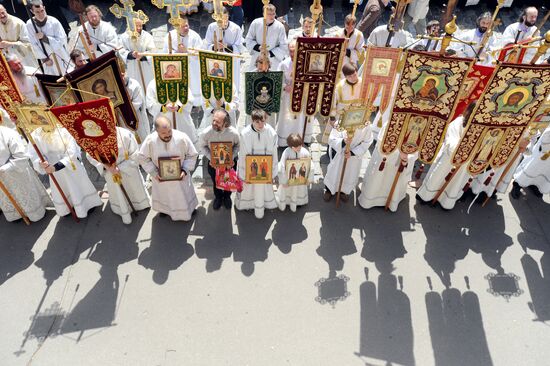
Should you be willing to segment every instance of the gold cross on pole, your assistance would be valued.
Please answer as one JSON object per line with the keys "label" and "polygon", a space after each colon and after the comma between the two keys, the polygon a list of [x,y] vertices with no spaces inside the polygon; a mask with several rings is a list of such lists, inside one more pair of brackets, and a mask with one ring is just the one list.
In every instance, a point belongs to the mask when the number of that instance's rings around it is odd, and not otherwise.
{"label": "gold cross on pole", "polygon": [[181,24],[182,20],[179,14],[179,8],[183,7],[187,8],[192,6],[191,0],[151,0],[151,3],[160,9],[167,7],[170,15],[169,22],[172,26],[177,27]]}
{"label": "gold cross on pole", "polygon": [[120,18],[124,17],[126,19],[128,30],[132,35],[133,38],[138,38],[139,34],[136,30],[136,26],[135,24],[136,20],[141,20],[145,24],[149,19],[148,17],[142,10],[134,11],[133,7],[135,4],[133,0],[119,0],[122,5],[122,8],[117,4],[112,5],[109,9],[113,14],[116,18]]}

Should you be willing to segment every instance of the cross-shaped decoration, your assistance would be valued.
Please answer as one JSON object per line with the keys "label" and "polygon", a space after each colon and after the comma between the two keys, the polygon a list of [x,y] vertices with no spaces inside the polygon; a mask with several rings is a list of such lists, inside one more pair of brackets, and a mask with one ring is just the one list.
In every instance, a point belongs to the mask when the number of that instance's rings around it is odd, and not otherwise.
{"label": "cross-shaped decoration", "polygon": [[179,8],[183,7],[188,8],[192,6],[191,0],[151,0],[151,3],[160,9],[165,8],[163,7],[168,7],[168,11],[170,15],[169,22],[172,26],[177,27],[181,25],[182,20],[179,13]]}
{"label": "cross-shaped decoration", "polygon": [[117,4],[112,5],[109,9],[115,16],[116,18],[120,18],[124,17],[126,20],[129,32],[131,33],[133,38],[139,37],[135,24],[136,20],[141,20],[145,24],[149,19],[148,17],[142,10],[134,11],[133,7],[135,4],[133,0],[119,0],[123,7],[121,7]]}

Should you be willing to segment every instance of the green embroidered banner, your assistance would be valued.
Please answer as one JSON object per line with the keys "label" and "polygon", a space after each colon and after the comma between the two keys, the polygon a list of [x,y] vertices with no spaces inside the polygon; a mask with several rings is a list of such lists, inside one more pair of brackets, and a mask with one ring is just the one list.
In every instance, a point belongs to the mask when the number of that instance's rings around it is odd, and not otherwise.
{"label": "green embroidered banner", "polygon": [[156,84],[157,99],[160,104],[165,104],[169,101],[175,104],[178,100],[184,105],[188,102],[188,87],[189,83],[188,72],[188,57],[181,55],[159,55],[153,57],[154,72]]}
{"label": "green embroidered banner", "polygon": [[226,102],[232,102],[233,71],[233,56],[226,54],[199,51],[199,55],[201,75],[201,84],[202,94],[205,99],[210,99],[213,88],[214,96],[217,100],[224,98]]}
{"label": "green embroidered banner", "polygon": [[249,72],[245,73],[245,83],[246,87],[245,91],[246,107],[246,113],[250,115],[253,109],[261,109],[268,113],[276,113],[280,111],[280,106],[282,87],[283,73],[281,70],[276,72]]}

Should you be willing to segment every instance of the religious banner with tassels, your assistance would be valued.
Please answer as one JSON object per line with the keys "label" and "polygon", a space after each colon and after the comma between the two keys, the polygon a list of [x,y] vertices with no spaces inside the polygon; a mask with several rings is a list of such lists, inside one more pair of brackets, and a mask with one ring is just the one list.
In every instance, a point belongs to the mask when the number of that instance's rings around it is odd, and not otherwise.
{"label": "religious banner with tassels", "polygon": [[402,51],[400,48],[380,47],[369,46],[366,51],[365,64],[362,79],[362,93],[361,98],[365,101],[365,105],[372,106],[378,95],[381,94],[379,106],[383,113],[389,105],[391,98],[391,94],[394,84],[395,77],[397,73]]}
{"label": "religious banner with tassels", "polygon": [[109,165],[116,163],[118,155],[118,149],[116,127],[116,118],[112,103],[108,97],[94,100],[83,102],[72,105],[51,108],[50,111],[75,139],[79,146],[83,149],[91,156],[101,163]]}
{"label": "religious banner with tassels", "polygon": [[253,109],[260,109],[270,114],[280,112],[280,107],[283,79],[283,71],[277,71],[273,72],[245,72],[245,92],[246,114],[251,115]]}
{"label": "religious banner with tassels", "polygon": [[515,148],[525,130],[534,119],[539,108],[550,91],[550,67],[546,65],[521,65],[504,63],[497,66],[485,93],[480,99],[474,111],[463,136],[453,155],[452,165],[457,166],[467,163],[469,174],[476,175],[481,173],[488,167],[495,169],[505,164]]}
{"label": "religious banner with tassels", "polygon": [[478,100],[485,90],[495,69],[493,66],[485,66],[477,64],[474,64],[462,86],[461,90],[458,97],[459,101],[454,114],[451,120],[454,120],[464,112],[469,104]]}
{"label": "religious banner with tassels", "polygon": [[299,113],[305,109],[306,115],[311,116],[318,112],[325,117],[329,116],[332,106],[336,83],[340,74],[342,61],[345,54],[345,38],[320,38],[316,37],[310,38],[298,37],[295,54],[294,78],[292,96],[292,112]]}
{"label": "religious banner with tassels", "polygon": [[458,101],[458,95],[464,81],[473,63],[473,59],[449,58],[422,52],[408,51],[405,55],[406,60],[396,92],[390,121],[382,142],[382,153],[388,155],[399,148],[403,153],[410,154],[419,152],[419,160],[429,165],[434,159],[441,145],[447,125],[453,115],[454,110]]}
{"label": "religious banner with tassels", "polygon": [[211,99],[212,91],[216,100],[221,100],[223,98],[228,103],[232,101],[233,75],[233,56],[228,54],[220,53],[199,51],[199,56],[201,79],[201,88],[203,97],[207,100]]}
{"label": "religious banner with tassels", "polygon": [[189,83],[188,72],[188,57],[185,55],[169,54],[153,55],[153,62],[155,81],[156,85],[157,99],[160,104],[165,105],[168,103],[176,104],[179,100],[183,105],[187,104],[188,98],[188,87]]}
{"label": "religious banner with tassels", "polygon": [[63,106],[77,103],[78,101],[76,97],[71,90],[67,91],[67,84],[63,82],[58,82],[59,76],[55,75],[39,74],[35,74],[35,78],[36,77],[44,95],[47,101],[48,105],[53,106]]}
{"label": "religious banner with tassels", "polygon": [[73,89],[72,91],[79,101],[84,102],[98,99],[102,96],[109,98],[113,104],[117,117],[120,117],[128,128],[134,131],[137,130],[139,122],[134,108],[128,93],[117,62],[117,57],[115,51],[111,51],[91,61],[87,64],[65,75],[70,84]]}
{"label": "religious banner with tassels", "polygon": [[4,110],[6,110],[10,116],[11,120],[17,120],[17,116],[16,112],[14,108],[14,103],[23,103],[23,98],[20,92],[14,79],[8,64],[3,54],[0,51],[0,104]]}

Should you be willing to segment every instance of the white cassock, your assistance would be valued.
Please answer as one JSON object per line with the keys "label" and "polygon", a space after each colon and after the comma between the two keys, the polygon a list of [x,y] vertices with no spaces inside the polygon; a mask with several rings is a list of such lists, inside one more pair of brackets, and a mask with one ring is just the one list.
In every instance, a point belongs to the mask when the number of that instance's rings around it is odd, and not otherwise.
{"label": "white cassock", "polygon": [[[286,138],[292,133],[296,133],[302,137],[304,124],[307,118],[305,112],[297,113],[292,112],[291,107],[291,91],[285,91],[284,88],[288,87],[292,88],[293,80],[292,76],[293,70],[293,62],[289,56],[279,65],[278,71],[283,71],[283,86],[280,110],[277,116],[278,118],[276,129],[278,137],[278,146],[282,147],[287,146]],[[312,139],[313,126],[313,122],[316,118],[312,116],[307,126],[304,141],[306,143],[310,143]]]}
{"label": "white cassock", "polygon": [[[463,116],[459,116],[449,124],[444,141],[421,186],[417,193],[420,198],[427,202],[433,200],[442,186],[445,184],[445,179],[453,167],[452,162],[452,158],[455,148],[457,147],[464,132],[463,121]],[[467,164],[462,164],[450,182],[440,196],[438,201],[444,209],[452,209],[458,199],[462,196],[464,187],[470,177],[467,168]]]}
{"label": "white cassock", "polygon": [[[471,191],[476,195],[482,192],[484,192],[491,197],[494,192],[504,193],[507,189],[511,181],[516,170],[522,159],[521,154],[512,164],[506,175],[497,187],[496,186],[509,162],[508,160],[503,166],[496,169],[490,169],[476,176],[471,183]],[[510,156],[511,158],[517,151],[517,146],[512,152]],[[489,177],[490,179],[487,185],[485,184]]]}
{"label": "white cassock", "polygon": [[[499,47],[503,47],[507,45],[516,41],[516,36],[518,43],[525,40],[532,38],[534,33],[536,30],[536,26],[527,27],[522,23],[517,22],[511,24],[507,26],[502,35],[501,40]],[[532,48],[526,50],[524,58],[522,63],[529,63],[536,52],[536,48]],[[534,42],[529,45],[539,45],[539,42]]]}
{"label": "white cassock", "polygon": [[132,52],[136,51],[140,53],[153,53],[155,50],[155,45],[153,36],[143,29],[141,33],[137,39],[133,39],[129,32],[123,33],[118,37],[123,48],[119,52],[120,56],[126,61],[126,75],[133,79],[137,80],[145,93],[146,88],[149,82],[154,79],[152,56],[144,56],[138,61],[132,56]]}
{"label": "white cassock", "polygon": [[46,103],[46,100],[42,93],[42,91],[35,76],[31,76],[37,68],[30,67],[26,67],[19,73],[12,73],[15,81],[23,97],[28,101],[34,103]]}
{"label": "white cassock", "polygon": [[[90,50],[94,52],[96,57],[98,57],[120,47],[120,43],[114,26],[109,22],[101,20],[98,26],[94,28],[88,21],[84,24],[88,32],[92,46]],[[87,54],[84,45],[83,45],[80,37],[78,36],[79,32],[83,32],[83,28],[81,24],[77,30],[76,36],[77,38],[75,48],[81,50],[86,56]],[[84,32],[83,34],[85,41],[86,39]]]}
{"label": "white cassock", "polygon": [[[198,142],[198,137],[196,129],[191,116],[191,112],[193,105],[193,97],[191,93],[188,93],[188,101],[186,105],[182,105],[179,101],[175,104],[181,107],[180,112],[175,112],[176,120],[176,129],[186,134],[191,140],[194,145]],[[147,109],[151,115],[155,118],[160,115],[167,117],[172,122],[172,112],[168,111],[162,113],[162,104],[159,103],[157,99],[156,86],[155,80],[152,80],[149,84],[146,97]]]}
{"label": "white cassock", "polygon": [[138,127],[137,132],[142,143],[151,132],[149,118],[147,114],[145,99],[142,88],[138,81],[132,78],[126,77],[126,87],[131,101],[133,105],[135,111],[138,118]]}
{"label": "white cassock", "polygon": [[[270,126],[267,123],[259,133],[250,124],[241,131],[238,165],[237,165],[239,177],[244,181],[246,180],[246,155],[270,155],[273,157],[272,176],[273,180],[277,175],[278,168],[277,165],[278,158],[277,153],[277,136],[275,130]],[[254,209],[256,218],[263,218],[265,209],[272,209],[278,206],[274,192],[272,182],[265,184],[249,184],[245,183],[242,192],[237,192],[235,206],[239,210],[249,210]]]}
{"label": "white cassock", "polygon": [[[279,209],[284,210],[288,204],[292,212],[296,212],[296,207],[308,204],[308,185],[314,181],[314,171],[312,166],[310,167],[309,174],[307,177],[307,184],[294,186],[283,187],[283,185],[288,183],[288,178],[285,167],[287,160],[306,158],[310,158],[311,156],[309,152],[305,147],[301,147],[301,149],[297,154],[292,148],[287,147],[284,151],[279,162],[278,167],[279,171],[278,175],[279,181],[279,185],[277,193],[279,204]],[[300,168],[300,166],[296,166],[297,172]]]}
{"label": "white cassock", "polygon": [[[345,194],[349,194],[357,185],[359,178],[360,170],[363,158],[373,140],[370,124],[362,128],[355,130],[350,147],[351,157],[348,159],[341,189],[340,191]],[[324,178],[324,184],[332,194],[337,194],[345,156],[346,147],[345,140],[348,135],[346,131],[340,131],[337,129],[332,129],[329,139],[329,152],[330,162],[327,168],[327,172]]]}
{"label": "white cassock", "polygon": [[5,41],[13,42],[15,43],[3,49],[4,56],[15,55],[18,57],[24,65],[36,68],[38,65],[34,55],[25,24],[22,20],[12,15],[8,14],[6,24],[0,22],[0,40]]}
{"label": "white cassock", "polygon": [[[227,48],[221,52],[227,52],[239,55],[243,53],[245,49],[243,42],[243,32],[241,27],[230,21],[229,21],[226,29],[220,28],[216,22],[209,24],[204,41],[204,48],[208,50],[214,50],[214,33],[218,41],[220,40],[220,34],[223,41],[223,43]],[[233,88],[238,91],[240,90],[241,74],[241,59],[237,57],[233,57]]]}
{"label": "white cassock", "polygon": [[[53,53],[57,56],[58,63],[63,73],[65,71],[70,62],[69,53],[67,43],[67,36],[60,22],[55,18],[48,15],[47,18],[46,23],[41,26],[35,21],[38,31],[43,33],[47,37],[47,41],[43,41],[47,54],[44,54],[41,43],[36,37],[36,33],[30,19],[26,22],[26,26],[28,34],[34,53],[36,57],[43,60]],[[54,62],[50,67],[43,63],[45,74],[54,75],[60,75],[60,74]]]}
{"label": "white cassock", "polygon": [[426,39],[422,39],[421,41],[416,44],[421,45],[425,47],[427,52],[428,51],[432,52],[435,51],[439,51],[441,48],[441,41],[432,40]]}
{"label": "white cassock", "polygon": [[[458,42],[452,42],[450,48],[451,48],[457,51],[457,56],[459,57],[474,58],[478,50],[479,46],[482,41],[484,34],[480,33],[476,28],[465,31],[462,34],[455,36],[459,39],[465,42],[475,42],[474,46]],[[478,62],[479,64],[488,66],[492,65],[493,58],[486,51],[493,49],[495,42],[494,36],[491,36],[488,41],[481,54],[481,56],[484,60],[482,62]]]}
{"label": "white cassock", "polygon": [[336,85],[336,89],[335,94],[333,100],[333,106],[329,115],[337,120],[342,117],[342,112],[352,104],[357,105],[363,103],[361,97],[362,79],[360,76],[357,83],[353,84],[350,83],[345,79],[340,80]]}
{"label": "white cassock", "polygon": [[[51,205],[51,201],[45,189],[29,166],[29,156],[26,150],[25,144],[17,132],[6,127],[0,126],[0,181],[5,187],[21,208],[30,221],[39,221],[45,214],[45,207]],[[0,191],[0,209],[3,213],[7,221],[13,221],[22,218],[3,191]]]}
{"label": "white cassock", "polygon": [[[367,45],[371,45],[379,47],[385,47],[389,33],[386,25],[380,25],[375,28],[371,33],[367,41]],[[395,32],[392,38],[390,43],[390,47],[397,48],[401,48],[415,41],[411,34],[407,31],[403,30],[398,30],[400,31]]]}
{"label": "white cassock", "polygon": [[[53,174],[60,186],[69,202],[73,207],[78,218],[83,218],[87,217],[88,211],[92,208],[103,205],[95,188],[89,178],[83,165],[79,160],[81,151],[74,139],[65,128],[60,128],[46,133],[40,128],[31,133],[39,149],[51,166],[60,162],[64,167],[54,172]],[[64,216],[70,213],[70,212],[57,188],[52,181],[50,176],[50,183],[52,199],[58,216]],[[47,174],[41,167],[38,156],[33,148],[29,145],[29,150],[34,167],[37,172],[41,174]]]}
{"label": "white cassock", "polygon": [[2,108],[0,108],[0,126],[3,126],[11,129],[15,131],[16,130],[17,130],[15,122],[12,120],[11,119],[10,115]]}
{"label": "white cassock", "polygon": [[[201,50],[203,42],[198,33],[190,29],[186,36],[182,36],[178,34],[177,30],[171,30],[165,38],[163,52],[165,53],[169,53],[168,37],[171,37],[172,53],[178,53],[178,39],[180,44],[184,45],[188,50],[190,52],[197,53],[189,49]],[[200,72],[200,66],[198,56],[188,56],[189,64],[189,87],[194,98],[192,99],[194,107],[202,105],[201,81]]]}
{"label": "white cassock", "polygon": [[[365,172],[363,181],[361,187],[361,193],[358,199],[358,203],[364,208],[367,209],[378,206],[385,206],[395,177],[401,162],[399,148],[388,155],[383,155],[380,149],[382,144],[377,144]],[[406,196],[408,184],[411,178],[417,154],[409,154],[406,167],[400,175],[390,202],[389,209],[394,213],[397,209],[399,204]],[[381,116],[379,112],[372,124],[377,124],[378,119],[383,118],[383,127],[380,131],[377,140],[382,140],[389,124],[390,108]],[[384,169],[380,172],[380,167],[384,158],[386,159],[384,163]]]}
{"label": "white cassock", "polygon": [[176,130],[172,130],[172,137],[169,142],[165,142],[160,139],[157,132],[154,132],[148,136],[141,146],[139,154],[139,160],[144,170],[153,177],[159,175],[158,165],[159,157],[176,157],[180,158],[182,169],[187,173],[182,180],[158,182],[154,177],[152,180],[152,206],[153,210],[169,215],[172,220],[176,221],[180,220],[189,221],[194,211],[198,204],[198,200],[192,182],[191,172],[195,166],[198,153],[194,146],[185,133]]}
{"label": "white cassock", "polygon": [[[150,207],[150,197],[144,185],[144,181],[140,171],[138,158],[139,148],[136,140],[131,132],[123,128],[117,127],[118,158],[116,164],[122,176],[122,183],[131,201],[134,208],[138,211],[143,210]],[[105,169],[103,164],[99,162],[87,154],[88,161],[98,170],[99,174],[105,177],[107,187],[109,195],[109,201],[111,209],[115,214],[121,216],[124,224],[129,224],[132,222],[131,209],[125,197],[119,184],[114,182],[112,173]]]}
{"label": "white cassock", "polygon": [[363,34],[360,30],[354,29],[350,36],[348,37],[344,28],[342,35],[341,33],[339,36],[348,39],[346,54],[343,64],[347,62],[352,64],[358,68],[359,66],[359,55],[363,52],[363,48],[365,41]]}
{"label": "white cassock", "polygon": [[521,187],[536,186],[542,194],[550,193],[550,126],[543,133],[533,148],[532,154],[524,159],[518,167],[514,175],[514,179]]}
{"label": "white cassock", "polygon": [[[273,23],[267,26],[266,42],[267,50],[269,54],[270,62],[270,68],[277,71],[279,63],[283,61],[288,54],[287,39],[285,28],[281,22],[275,20]],[[250,53],[251,57],[249,70],[253,71],[255,67],[255,62],[260,53],[259,49],[262,43],[264,22],[263,18],[257,18],[251,23],[245,40],[247,49]]]}

